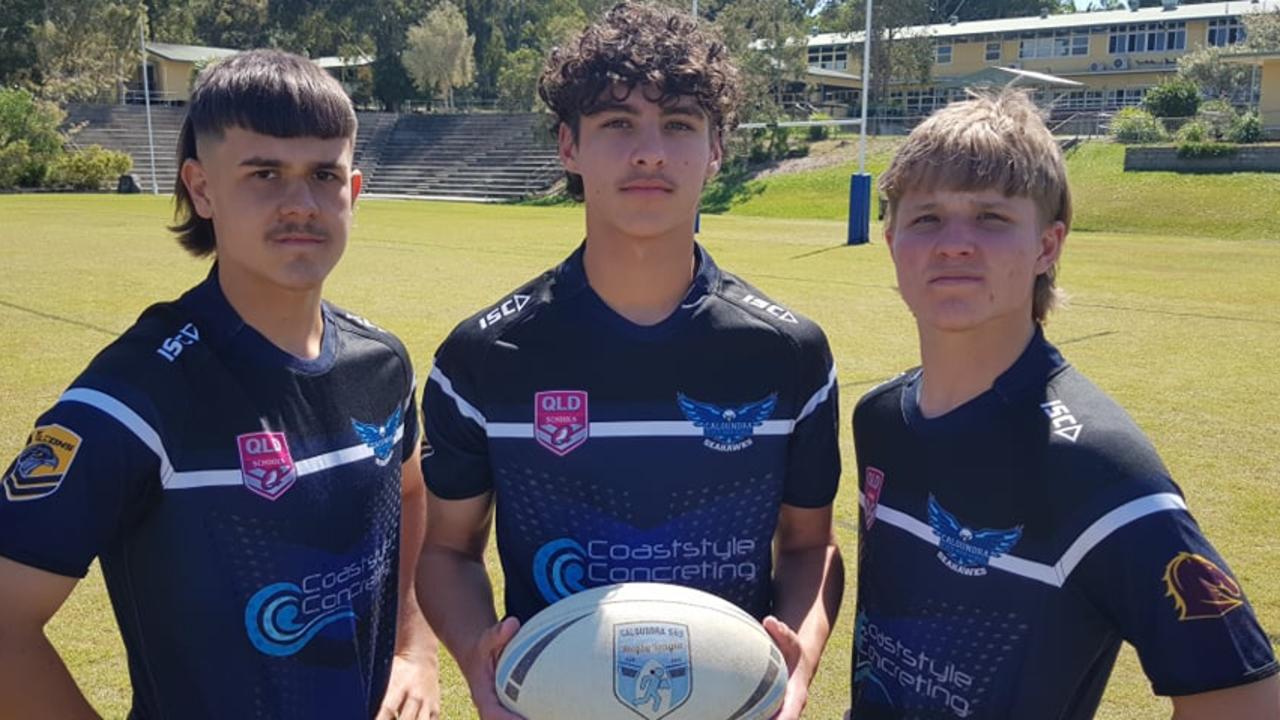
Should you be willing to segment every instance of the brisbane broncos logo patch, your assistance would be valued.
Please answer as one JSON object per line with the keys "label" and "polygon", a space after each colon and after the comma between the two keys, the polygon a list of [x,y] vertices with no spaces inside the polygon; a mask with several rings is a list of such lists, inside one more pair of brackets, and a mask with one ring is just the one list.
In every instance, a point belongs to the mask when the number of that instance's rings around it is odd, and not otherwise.
{"label": "brisbane broncos logo patch", "polygon": [[1166,596],[1173,598],[1175,609],[1178,613],[1180,621],[1221,617],[1244,604],[1243,593],[1239,583],[1213,562],[1201,555],[1184,551],[1179,553],[1167,564],[1163,577],[1166,588]]}

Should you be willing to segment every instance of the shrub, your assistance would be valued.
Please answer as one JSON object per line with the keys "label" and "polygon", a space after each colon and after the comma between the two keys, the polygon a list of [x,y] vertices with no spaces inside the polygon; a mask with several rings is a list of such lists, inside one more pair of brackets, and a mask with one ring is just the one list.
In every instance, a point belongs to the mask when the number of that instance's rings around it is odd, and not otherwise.
{"label": "shrub", "polygon": [[[817,125],[808,127],[807,136],[809,141],[820,141],[828,139],[831,133],[831,126],[825,125]],[[823,113],[813,113],[809,118],[810,121],[828,121],[832,119],[830,115]]]}
{"label": "shrub", "polygon": [[1232,125],[1227,134],[1227,139],[1231,142],[1240,144],[1261,142],[1264,138],[1263,127],[1258,113],[1246,113],[1239,116]]}
{"label": "shrub", "polygon": [[1180,128],[1176,134],[1176,138],[1179,143],[1203,143],[1210,137],[1210,129],[1203,121],[1195,120],[1187,123]]}
{"label": "shrub", "polygon": [[25,140],[21,140],[0,146],[0,189],[12,189],[24,184],[23,180],[30,172],[32,161],[29,144]]}
{"label": "shrub", "polygon": [[1161,83],[1147,92],[1142,105],[1153,115],[1160,118],[1188,118],[1195,115],[1200,104],[1200,94],[1198,86],[1191,80],[1183,78],[1176,78]]}
{"label": "shrub", "polygon": [[1220,140],[1224,138],[1237,119],[1237,112],[1230,103],[1224,100],[1212,100],[1202,104],[1196,117],[1197,121],[1204,123],[1211,137],[1215,140]]}
{"label": "shrub", "polygon": [[132,169],[132,158],[126,153],[104,149],[97,145],[92,145],[82,150],[67,153],[54,160],[49,169],[49,184],[60,187],[68,187],[79,190],[100,190],[115,182],[118,177]]}
{"label": "shrub", "polygon": [[1131,107],[1120,110],[1113,118],[1110,125],[1110,134],[1119,142],[1126,144],[1138,144],[1159,142],[1165,139],[1167,135],[1161,123],[1150,113],[1140,108]]}
{"label": "shrub", "polygon": [[1239,152],[1239,148],[1232,144],[1211,142],[1188,142],[1178,145],[1177,153],[1180,158],[1218,158],[1234,156]]}

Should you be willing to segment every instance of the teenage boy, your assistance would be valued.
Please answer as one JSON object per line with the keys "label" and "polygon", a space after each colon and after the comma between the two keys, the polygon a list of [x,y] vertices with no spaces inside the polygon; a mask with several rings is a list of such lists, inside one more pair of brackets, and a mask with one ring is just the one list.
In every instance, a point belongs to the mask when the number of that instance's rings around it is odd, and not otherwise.
{"label": "teenage boy", "polygon": [[1061,152],[1028,97],[1008,91],[949,105],[914,130],[879,183],[887,203],[886,234],[903,299],[916,318],[922,364],[864,396],[853,415],[862,511],[852,696],[853,718],[1092,718],[1123,640],[1135,646],[1156,694],[1172,696],[1176,718],[1275,720],[1280,714],[1276,660],[1237,581],[1201,532],[1153,447],[1122,409],[1071,366],[1045,338],[1041,327],[1057,299],[1056,268],[1071,221],[1071,199]]}
{"label": "teenage boy", "polygon": [[[424,428],[433,451],[422,460],[430,494],[428,532],[418,581],[425,610],[463,670],[482,718],[506,717],[493,690],[493,661],[520,623],[551,603],[582,589],[626,581],[670,582],[706,590],[734,602],[761,620],[783,652],[791,674],[781,718],[798,716],[838,607],[844,578],[832,531],[832,504],[839,476],[835,370],[822,330],[724,270],[693,239],[700,190],[720,166],[724,133],[731,129],[739,97],[737,74],[722,43],[687,15],[646,5],[622,4],[550,57],[539,92],[556,117],[560,156],[573,194],[585,201],[586,240],[568,259],[460,324],[443,344],[424,390]],[[483,557],[496,505],[497,546],[504,571],[506,620],[498,625]]]}
{"label": "teenage boy", "polygon": [[429,718],[438,713],[434,640],[417,604],[411,582],[423,534],[425,492],[419,468],[413,373],[407,353],[395,337],[321,300],[322,284],[344,251],[362,178],[351,166],[357,118],[341,86],[310,60],[278,52],[254,50],[210,66],[197,80],[180,137],[180,179],[175,187],[179,242],[194,255],[217,257],[207,279],[174,301],[154,305],[98,356],[36,424],[27,446],[4,474],[0,515],[0,717],[82,718],[95,716],[41,629],[98,556],[128,654],[135,718]]}

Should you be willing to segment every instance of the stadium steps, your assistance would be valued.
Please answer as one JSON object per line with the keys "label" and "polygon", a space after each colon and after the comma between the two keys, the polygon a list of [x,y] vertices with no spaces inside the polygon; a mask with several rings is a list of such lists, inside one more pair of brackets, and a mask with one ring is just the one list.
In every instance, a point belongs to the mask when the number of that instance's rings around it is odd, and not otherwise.
{"label": "stadium steps", "polygon": [[[556,150],[540,116],[532,113],[425,115],[361,112],[354,154],[355,165],[364,173],[364,191],[379,196],[435,197],[484,201],[509,201],[545,192],[562,176]],[[70,144],[80,147],[96,144],[130,154],[134,158],[133,170],[146,192],[152,189],[145,107],[136,105],[69,105],[66,127],[74,130]],[[156,152],[156,175],[161,193],[169,193],[176,179],[176,148],[184,113],[183,108],[152,106],[152,123]]]}

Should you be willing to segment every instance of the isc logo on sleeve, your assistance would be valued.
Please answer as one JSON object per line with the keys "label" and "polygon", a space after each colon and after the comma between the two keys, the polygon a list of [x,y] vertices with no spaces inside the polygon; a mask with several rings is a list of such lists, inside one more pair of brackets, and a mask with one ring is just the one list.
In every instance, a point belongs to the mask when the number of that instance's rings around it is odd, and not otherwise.
{"label": "isc logo on sleeve", "polygon": [[3,479],[5,497],[13,502],[33,500],[49,496],[58,490],[77,453],[82,440],[80,436],[61,425],[53,424],[36,427],[25,446]]}

